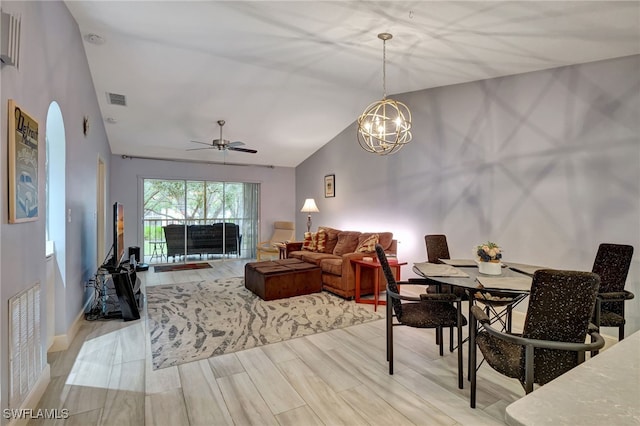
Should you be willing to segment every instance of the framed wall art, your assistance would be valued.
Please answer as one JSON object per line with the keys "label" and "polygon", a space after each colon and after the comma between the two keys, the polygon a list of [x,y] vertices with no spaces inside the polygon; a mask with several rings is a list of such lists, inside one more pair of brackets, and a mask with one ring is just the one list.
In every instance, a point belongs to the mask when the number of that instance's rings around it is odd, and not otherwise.
{"label": "framed wall art", "polygon": [[336,175],[332,174],[330,175],[326,175],[324,179],[325,197],[325,198],[334,197],[335,197],[335,176]]}
{"label": "framed wall art", "polygon": [[38,219],[39,202],[38,197],[38,156],[39,152],[38,137],[38,123],[10,99],[8,107],[8,128],[9,156],[8,160],[9,186],[9,223],[16,223],[34,221]]}

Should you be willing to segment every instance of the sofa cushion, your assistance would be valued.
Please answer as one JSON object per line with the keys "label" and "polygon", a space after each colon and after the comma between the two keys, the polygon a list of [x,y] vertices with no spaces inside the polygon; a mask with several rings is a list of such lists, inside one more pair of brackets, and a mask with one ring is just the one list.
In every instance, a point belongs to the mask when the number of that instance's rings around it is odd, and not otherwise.
{"label": "sofa cushion", "polygon": [[375,247],[379,240],[379,234],[360,234],[358,242],[358,246],[356,247],[355,252],[360,253],[370,253],[375,251]]}
{"label": "sofa cushion", "polygon": [[336,256],[331,254],[307,251],[298,251],[296,252],[292,252],[288,255],[292,258],[300,259],[305,262],[312,263],[319,266],[321,261],[328,258],[341,259]]}
{"label": "sofa cushion", "polygon": [[318,227],[318,231],[323,230],[326,235],[326,242],[324,252],[327,253],[333,254],[336,245],[338,241],[338,235],[341,231],[337,229],[332,228],[323,226],[324,227]]}
{"label": "sofa cushion", "polygon": [[347,253],[353,253],[358,245],[358,238],[361,233],[357,231],[341,231],[338,235],[338,240],[333,252],[334,255],[341,256]]}
{"label": "sofa cushion", "polygon": [[327,273],[339,276],[341,276],[342,272],[342,267],[343,259],[341,258],[334,257],[330,258],[326,258],[321,260],[319,265],[323,273]]}

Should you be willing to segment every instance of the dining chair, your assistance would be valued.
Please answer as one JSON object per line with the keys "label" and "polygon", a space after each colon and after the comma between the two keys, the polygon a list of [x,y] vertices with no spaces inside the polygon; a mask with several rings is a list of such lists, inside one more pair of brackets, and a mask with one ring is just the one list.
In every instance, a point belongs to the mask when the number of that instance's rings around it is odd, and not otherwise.
{"label": "dining chair", "polygon": [[[445,234],[428,234],[424,236],[427,255],[427,262],[438,264],[444,263],[440,259],[451,259],[446,236]],[[429,286],[427,289],[427,293],[448,293],[452,292],[451,286],[447,285],[443,285],[436,281],[427,279],[427,283]],[[469,299],[464,289],[454,288],[453,292],[464,301]],[[454,352],[454,337],[453,328],[451,328],[449,337],[450,343],[450,351]],[[439,344],[439,335],[436,333],[436,344]]]}
{"label": "dining chair", "polygon": [[[535,272],[532,283],[529,303],[521,336],[501,331],[493,328],[487,315],[479,306],[471,307],[470,347],[471,375],[470,406],[474,409],[476,404],[477,360],[477,348],[479,348],[486,362],[496,371],[509,377],[518,379],[527,394],[533,391],[534,383],[544,385],[584,361],[585,352],[600,349],[604,344],[604,340],[590,322],[596,302],[600,278],[595,273],[544,269]],[[587,333],[591,336],[590,343],[585,343]],[[476,331],[476,320],[480,325],[480,330]]]}
{"label": "dining chair", "polygon": [[[514,305],[524,298],[521,293],[503,292],[488,292],[478,291],[473,294],[474,300],[483,304],[485,308],[485,312],[490,315],[493,321],[499,321],[504,329],[511,332],[512,320],[512,310]],[[446,235],[442,234],[428,234],[424,236],[427,253],[427,258],[429,263],[444,263],[439,259],[450,259],[450,255]],[[430,281],[429,284],[436,287],[436,291],[441,292],[453,292],[464,301],[470,300],[463,288],[454,288],[451,290],[450,286],[444,285]],[[453,331],[450,332],[450,351],[454,351],[453,338]]]}
{"label": "dining chair", "polygon": [[274,226],[273,232],[269,240],[260,242],[258,243],[256,248],[257,252],[257,259],[259,262],[264,255],[274,256],[272,255],[279,256],[279,248],[274,245],[274,243],[281,243],[295,240],[295,227],[293,222],[289,221],[275,221],[273,226]]}
{"label": "dining chair", "polygon": [[443,328],[456,328],[458,343],[457,347],[458,363],[458,388],[463,389],[462,327],[467,324],[467,320],[462,314],[461,299],[453,293],[424,293],[417,296],[411,296],[404,294],[400,294],[399,285],[425,285],[427,281],[418,282],[418,280],[397,282],[393,271],[389,265],[384,249],[378,244],[376,248],[376,253],[384,274],[387,283],[386,290],[386,326],[387,348],[387,359],[389,366],[389,374],[393,375],[393,328],[401,325],[418,328],[435,329],[439,337],[439,355],[443,356],[443,343],[442,334]]}
{"label": "dining chair", "polygon": [[629,271],[634,250],[633,246],[620,244],[602,243],[599,247],[593,265],[592,272],[599,275],[601,281],[599,290],[597,303],[594,315],[594,322],[597,327],[618,327],[619,340],[624,340],[625,315],[624,302],[634,298],[634,294],[624,289],[627,276]]}
{"label": "dining chair", "polygon": [[428,262],[433,263],[442,263],[439,259],[450,259],[450,255],[447,242],[446,235],[442,234],[428,234],[424,236],[427,254]]}

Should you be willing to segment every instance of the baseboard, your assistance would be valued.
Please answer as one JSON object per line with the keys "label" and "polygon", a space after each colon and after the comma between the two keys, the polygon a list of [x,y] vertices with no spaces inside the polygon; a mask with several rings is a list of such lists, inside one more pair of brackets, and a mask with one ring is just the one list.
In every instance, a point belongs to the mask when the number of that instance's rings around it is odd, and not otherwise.
{"label": "baseboard", "polygon": [[69,328],[66,334],[54,336],[53,341],[47,352],[56,352],[60,351],[67,350],[75,337],[84,319],[84,314],[86,309],[86,305],[81,311]]}
{"label": "baseboard", "polygon": [[38,415],[36,409],[35,409],[47,388],[50,382],[50,368],[49,364],[46,364],[38,379],[20,407],[16,412],[20,414],[16,417],[9,418],[8,426],[26,426],[30,421],[32,416]]}

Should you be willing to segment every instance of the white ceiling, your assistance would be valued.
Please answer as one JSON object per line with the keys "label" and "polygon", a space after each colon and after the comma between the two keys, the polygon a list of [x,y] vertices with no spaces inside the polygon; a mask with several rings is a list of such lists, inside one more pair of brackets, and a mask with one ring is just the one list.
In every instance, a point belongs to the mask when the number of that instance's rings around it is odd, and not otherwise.
{"label": "white ceiling", "polygon": [[[113,154],[295,167],[352,123],[368,104],[382,97],[382,41],[377,38],[378,32],[391,32],[395,37],[387,43],[387,91],[391,94],[640,53],[640,1],[571,1],[496,1],[414,1],[326,1],[65,1],[84,36],[94,32],[106,40],[101,46],[85,42],[86,52],[102,114],[105,125]],[[212,150],[186,151],[197,146],[190,140],[209,141],[219,138],[218,119],[227,120],[222,138],[246,143],[245,147],[257,149],[257,154]],[[107,104],[107,92],[126,95],[127,107]]]}

